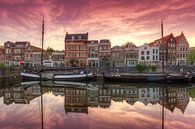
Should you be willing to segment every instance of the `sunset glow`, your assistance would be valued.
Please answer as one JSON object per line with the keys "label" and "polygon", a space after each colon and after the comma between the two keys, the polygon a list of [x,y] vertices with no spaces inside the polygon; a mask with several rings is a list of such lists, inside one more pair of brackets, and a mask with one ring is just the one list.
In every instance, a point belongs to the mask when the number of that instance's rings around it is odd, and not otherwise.
{"label": "sunset glow", "polygon": [[195,46],[195,8],[195,2],[192,0],[142,0],[136,1],[138,0],[75,0],[77,1],[69,0],[0,0],[0,29],[1,27],[0,36],[0,45],[7,41],[30,41],[32,45],[41,47],[41,23],[44,15],[45,21],[45,47],[49,46],[55,49],[64,50],[64,39],[66,32],[73,33],[89,33],[89,39],[110,39],[112,46],[117,44],[120,45],[128,41],[132,41],[139,46],[146,42],[150,42],[160,38],[160,22],[163,17],[164,19],[164,36],[172,33],[176,36],[180,34],[182,30],[191,46]]}

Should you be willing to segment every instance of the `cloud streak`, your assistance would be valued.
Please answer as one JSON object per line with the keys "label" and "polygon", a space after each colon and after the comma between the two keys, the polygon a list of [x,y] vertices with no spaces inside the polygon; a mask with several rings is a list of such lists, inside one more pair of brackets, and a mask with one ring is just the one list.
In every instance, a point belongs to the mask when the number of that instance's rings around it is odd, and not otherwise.
{"label": "cloud streak", "polygon": [[46,23],[46,36],[45,38],[46,46],[50,46],[56,49],[64,49],[64,36],[66,32],[73,33],[89,32],[89,39],[95,39],[108,38],[112,41],[112,45],[125,43],[127,41],[132,41],[139,45],[144,44],[142,43],[152,41],[160,37],[160,19],[165,17],[165,35],[173,32],[176,36],[183,30],[191,46],[195,46],[195,42],[193,37],[195,37],[195,31],[192,27],[195,21],[194,7],[195,3],[193,0],[171,0],[173,1],[165,0],[161,0],[157,1],[153,0],[142,0],[138,1],[134,0],[109,0],[105,1],[99,0],[77,0],[77,2],[66,0],[6,0],[8,1],[0,0],[0,26],[1,30],[0,35],[0,40],[1,44],[8,40],[16,41],[27,40],[36,46],[40,46],[41,32],[41,23],[43,15],[44,15]]}

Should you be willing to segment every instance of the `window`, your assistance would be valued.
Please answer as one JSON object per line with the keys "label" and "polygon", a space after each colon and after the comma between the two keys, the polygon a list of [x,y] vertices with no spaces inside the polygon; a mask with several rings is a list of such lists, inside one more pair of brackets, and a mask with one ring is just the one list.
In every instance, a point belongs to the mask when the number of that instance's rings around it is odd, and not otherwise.
{"label": "window", "polygon": [[14,49],[14,53],[19,54],[17,53],[21,53],[21,49]]}
{"label": "window", "polygon": [[151,57],[147,56],[147,60],[150,60],[150,58]]}
{"label": "window", "polygon": [[72,40],[76,39],[74,38],[76,37],[72,36]]}
{"label": "window", "polygon": [[144,55],[144,51],[141,51],[141,55]]}
{"label": "window", "polygon": [[147,55],[150,55],[150,51],[147,51]]}
{"label": "window", "polygon": [[144,56],[141,56],[141,60],[145,60]]}
{"label": "window", "polygon": [[155,54],[155,49],[153,49],[153,54]]}

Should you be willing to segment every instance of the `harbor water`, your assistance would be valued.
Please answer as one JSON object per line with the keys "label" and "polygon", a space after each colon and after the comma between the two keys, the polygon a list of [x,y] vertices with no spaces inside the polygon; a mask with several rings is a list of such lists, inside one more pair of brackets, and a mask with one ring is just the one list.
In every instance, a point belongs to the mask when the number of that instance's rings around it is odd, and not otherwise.
{"label": "harbor water", "polygon": [[94,83],[84,83],[46,82],[42,83],[36,82],[17,83],[16,84],[4,85],[1,82],[0,91],[0,129],[42,129],[40,128],[48,129],[131,129],[188,129],[194,129],[195,125],[195,84],[170,85],[166,84],[138,84],[134,83],[124,84],[107,84],[92,82]]}

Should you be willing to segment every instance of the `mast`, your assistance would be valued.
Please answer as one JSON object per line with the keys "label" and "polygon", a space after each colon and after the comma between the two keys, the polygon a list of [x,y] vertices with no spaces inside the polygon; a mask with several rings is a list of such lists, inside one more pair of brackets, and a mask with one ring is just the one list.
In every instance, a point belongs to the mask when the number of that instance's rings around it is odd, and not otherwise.
{"label": "mast", "polygon": [[42,45],[41,58],[41,71],[43,67],[43,53],[44,39],[44,19],[43,17],[42,26]]}
{"label": "mast", "polygon": [[[41,79],[40,83],[41,97],[41,128],[44,129],[44,125],[43,114],[43,97],[42,86],[42,82],[41,84],[42,80],[41,73],[40,74],[40,81]],[[41,72],[43,68],[43,48],[44,44],[43,46],[44,42],[44,19],[43,17],[42,26],[42,46],[41,59]]]}
{"label": "mast", "polygon": [[[161,47],[162,51],[162,70],[164,73],[164,45],[162,40],[161,45],[162,49]],[[163,39],[164,35],[163,34],[163,20],[165,19],[161,19],[161,38]]]}

